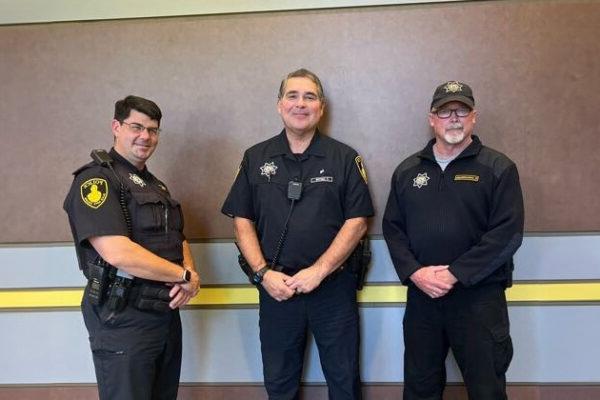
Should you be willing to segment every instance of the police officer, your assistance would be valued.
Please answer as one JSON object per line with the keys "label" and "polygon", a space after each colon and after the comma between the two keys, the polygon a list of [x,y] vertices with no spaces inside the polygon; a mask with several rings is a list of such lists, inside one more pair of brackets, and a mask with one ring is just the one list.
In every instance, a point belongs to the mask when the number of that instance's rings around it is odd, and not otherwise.
{"label": "police officer", "polygon": [[522,195],[516,164],[503,154],[483,145],[478,137],[472,134],[476,120],[475,102],[471,88],[463,82],[449,81],[436,88],[430,108],[429,121],[435,136],[423,150],[407,158],[396,169],[391,180],[391,188],[383,220],[383,233],[400,280],[409,287],[404,321],[405,362],[404,369],[404,399],[442,399],[446,377],[445,360],[450,346],[453,351],[467,388],[469,400],[506,399],[505,374],[512,357],[512,346],[504,288],[510,285],[513,266],[512,257],[522,242],[524,216]]}
{"label": "police officer", "polygon": [[100,399],[176,399],[180,373],[182,346],[181,322],[178,309],[189,301],[198,292],[199,282],[189,245],[182,232],[183,219],[179,203],[172,198],[166,186],[147,170],[146,163],[156,148],[159,139],[161,111],[154,102],[140,97],[130,96],[116,102],[112,130],[115,145],[108,153],[94,152],[94,160],[75,171],[73,183],[64,204],[70,222],[80,266],[88,279],[81,306],[84,319],[89,335]]}
{"label": "police officer", "polygon": [[359,368],[359,326],[356,296],[356,278],[345,269],[345,262],[367,229],[367,217],[374,215],[367,184],[367,177],[360,157],[352,148],[322,134],[316,127],[324,111],[325,100],[321,83],[315,74],[304,68],[288,74],[281,84],[276,107],[285,127],[279,135],[253,146],[245,152],[238,174],[221,211],[234,218],[234,230],[241,251],[252,269],[252,280],[258,285],[260,304],[260,335],[265,385],[270,399],[298,399],[308,329],[314,334],[331,399],[361,399]]}

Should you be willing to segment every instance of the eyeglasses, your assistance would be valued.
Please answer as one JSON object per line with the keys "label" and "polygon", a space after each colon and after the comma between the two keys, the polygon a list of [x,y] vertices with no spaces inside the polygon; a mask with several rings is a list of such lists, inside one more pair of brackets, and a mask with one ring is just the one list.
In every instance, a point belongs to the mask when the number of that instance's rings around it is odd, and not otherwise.
{"label": "eyeglasses", "polygon": [[141,133],[145,130],[147,130],[150,135],[158,135],[161,131],[161,129],[156,127],[145,127],[145,126],[138,123],[130,123],[122,121],[121,120],[121,124],[127,125],[131,131],[137,134]]}
{"label": "eyeglasses", "polygon": [[451,117],[452,113],[454,113],[458,117],[464,117],[468,116],[471,112],[472,110],[468,108],[464,108],[460,108],[452,109],[448,108],[444,108],[434,111],[433,113],[437,115],[438,118],[442,119],[446,119]]}

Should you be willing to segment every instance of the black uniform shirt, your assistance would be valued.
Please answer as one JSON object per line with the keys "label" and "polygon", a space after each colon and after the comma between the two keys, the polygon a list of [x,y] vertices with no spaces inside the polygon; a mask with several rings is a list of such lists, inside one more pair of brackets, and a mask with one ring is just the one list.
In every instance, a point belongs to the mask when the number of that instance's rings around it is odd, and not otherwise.
{"label": "black uniform shirt", "polygon": [[262,252],[269,261],[273,257],[290,209],[291,200],[287,198],[288,182],[295,180],[303,183],[301,199],[295,203],[289,223],[288,231],[278,264],[297,270],[312,265],[329,246],[346,220],[351,218],[372,216],[374,212],[366,181],[366,174],[360,157],[355,150],[344,144],[317,132],[307,150],[301,155],[292,155],[284,129],[279,135],[252,147],[245,152],[238,174],[222,209],[223,214],[247,218],[255,222]]}
{"label": "black uniform shirt", "polygon": [[172,199],[165,185],[151,174],[146,167],[141,172],[134,166],[112,149],[110,153],[114,167],[126,187],[124,200],[131,220],[132,231],[130,235],[120,202],[120,183],[110,169],[98,165],[93,162],[86,165],[74,172],[75,178],[64,203],[64,209],[68,213],[72,232],[81,262],[94,260],[97,254],[88,241],[90,237],[113,235],[130,236],[132,240],[158,255],[175,262],[180,262],[183,258],[182,248],[183,236],[183,219],[179,203]]}

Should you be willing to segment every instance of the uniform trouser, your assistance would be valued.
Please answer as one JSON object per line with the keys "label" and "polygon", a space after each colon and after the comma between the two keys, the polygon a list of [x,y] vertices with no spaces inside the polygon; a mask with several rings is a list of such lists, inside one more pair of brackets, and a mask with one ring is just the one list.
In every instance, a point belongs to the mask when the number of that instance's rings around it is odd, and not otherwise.
{"label": "uniform trouser", "polygon": [[446,380],[445,360],[450,347],[462,373],[470,400],[506,400],[506,383],[505,374],[512,358],[513,350],[509,330],[509,321],[503,285],[491,284],[485,286],[467,289],[461,288],[454,289],[447,295],[438,299],[432,299],[417,288],[409,286],[406,311],[404,318],[404,340],[405,344],[404,367],[404,400],[441,400]]}
{"label": "uniform trouser", "polygon": [[277,302],[260,286],[260,336],[265,386],[270,400],[287,400],[298,399],[308,330],[313,333],[318,350],[322,368],[328,385],[329,398],[334,400],[349,399],[361,399],[361,386],[359,372],[359,321],[356,297],[356,278],[346,271],[342,271],[329,280],[322,282],[320,286],[311,293],[296,295],[287,301]]}
{"label": "uniform trouser", "polygon": [[95,306],[90,304],[85,295],[82,301],[82,312],[88,332],[94,363],[100,398],[102,400],[176,400],[180,374],[182,347],[182,334],[180,317],[178,310],[161,313],[150,311],[142,311],[128,305],[120,312],[114,313],[105,306]]}

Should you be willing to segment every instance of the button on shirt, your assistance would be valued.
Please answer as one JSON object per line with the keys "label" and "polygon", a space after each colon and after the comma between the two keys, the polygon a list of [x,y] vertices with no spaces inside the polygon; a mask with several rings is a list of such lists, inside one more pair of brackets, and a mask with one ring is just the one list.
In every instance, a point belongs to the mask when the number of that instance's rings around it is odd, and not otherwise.
{"label": "button on shirt", "polygon": [[292,154],[284,130],[278,135],[252,147],[245,152],[238,174],[222,209],[225,215],[247,218],[255,222],[262,252],[266,259],[271,260],[284,227],[291,203],[287,195],[289,181],[302,182],[302,192],[300,200],[296,201],[289,221],[288,230],[278,263],[291,269],[300,269],[311,266],[327,249],[346,220],[351,218],[372,216],[374,212],[367,185],[360,172],[362,165],[355,150],[340,142],[316,132],[311,143],[305,152],[299,155]]}

